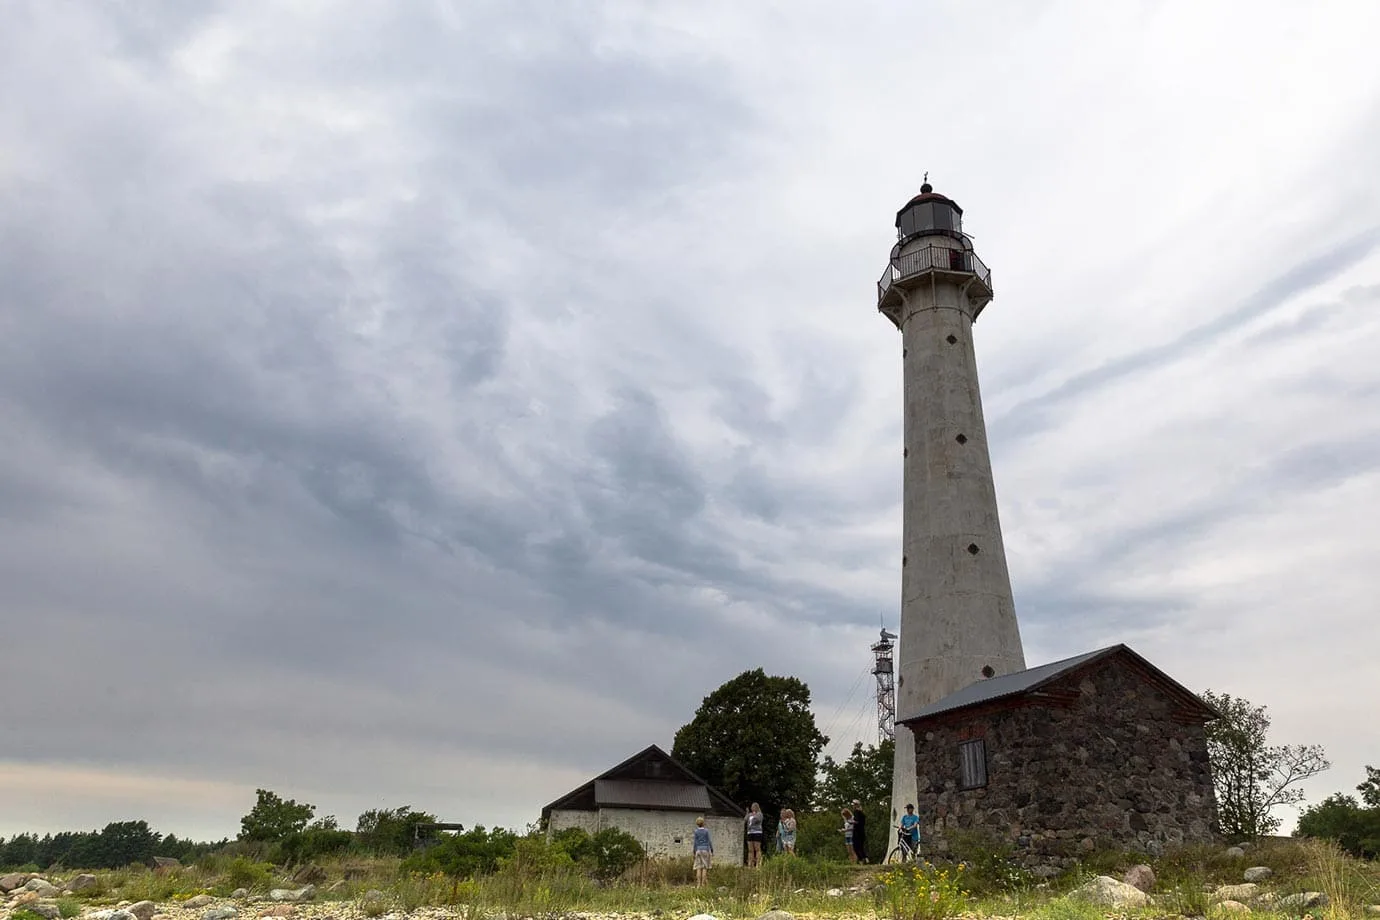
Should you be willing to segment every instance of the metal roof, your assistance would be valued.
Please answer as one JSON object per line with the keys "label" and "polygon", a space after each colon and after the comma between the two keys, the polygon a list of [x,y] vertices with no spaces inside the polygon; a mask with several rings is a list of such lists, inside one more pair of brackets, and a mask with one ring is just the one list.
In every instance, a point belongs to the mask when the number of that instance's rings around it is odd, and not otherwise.
{"label": "metal roof", "polygon": [[600,807],[608,806],[653,809],[678,809],[698,811],[707,811],[712,807],[707,786],[686,783],[650,780],[612,780],[596,779],[594,783],[596,805]]}
{"label": "metal roof", "polygon": [[975,682],[898,721],[909,722],[951,711],[1024,693],[1071,670],[1127,647],[1123,645],[1116,645],[1036,667]]}

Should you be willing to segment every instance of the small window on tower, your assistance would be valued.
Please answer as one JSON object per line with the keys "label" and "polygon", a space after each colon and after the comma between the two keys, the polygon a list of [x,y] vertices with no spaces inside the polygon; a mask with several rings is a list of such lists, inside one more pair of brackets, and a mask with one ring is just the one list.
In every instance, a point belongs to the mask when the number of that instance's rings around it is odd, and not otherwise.
{"label": "small window on tower", "polygon": [[985,744],[983,738],[960,743],[959,748],[960,774],[960,789],[972,789],[985,787],[988,781],[987,774]]}

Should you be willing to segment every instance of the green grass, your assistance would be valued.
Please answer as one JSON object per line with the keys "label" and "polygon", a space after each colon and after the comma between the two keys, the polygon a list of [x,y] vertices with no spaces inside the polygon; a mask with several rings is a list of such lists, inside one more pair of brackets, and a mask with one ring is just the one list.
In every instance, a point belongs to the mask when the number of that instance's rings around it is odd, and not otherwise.
{"label": "green grass", "polygon": [[[879,920],[915,920],[923,905],[875,893],[885,868],[790,857],[770,858],[759,871],[724,865],[711,870],[708,888],[695,889],[689,859],[646,862],[612,882],[597,883],[568,861],[506,862],[497,873],[469,879],[402,871],[401,860],[342,857],[318,862],[329,878],[318,886],[317,900],[338,902],[351,914],[371,917],[428,907],[442,907],[459,920],[493,920],[501,915],[541,920],[582,911],[672,918],[707,912],[723,920],[752,920],[771,908],[785,909],[803,918],[875,917]],[[1090,853],[1054,880],[1041,881],[1014,869],[1006,853],[974,843],[963,871],[962,887],[969,894],[945,916],[1023,918],[1031,920],[1096,920],[1112,916],[1134,920],[1186,916],[1225,920],[1229,916],[1213,905],[1210,890],[1222,884],[1240,884],[1245,867],[1263,865],[1275,872],[1260,888],[1278,897],[1305,890],[1326,892],[1330,904],[1310,911],[1313,920],[1363,920],[1365,905],[1380,903],[1380,865],[1356,861],[1330,845],[1274,839],[1252,848],[1241,858],[1223,857],[1223,847],[1184,848],[1157,859],[1110,851]],[[224,897],[241,886],[260,894],[273,887],[291,887],[291,871],[258,861],[250,854],[210,856],[182,869],[154,872],[141,867],[95,872],[97,883],[92,889],[57,901],[62,918],[76,918],[84,908],[144,900],[173,904],[205,892]],[[1062,897],[1096,873],[1120,877],[1128,866],[1149,861],[1157,875],[1154,906],[1138,911],[1116,911]],[[1297,920],[1269,910],[1257,903],[1248,920]],[[42,920],[22,908],[10,920]],[[383,897],[363,898],[373,888]]]}

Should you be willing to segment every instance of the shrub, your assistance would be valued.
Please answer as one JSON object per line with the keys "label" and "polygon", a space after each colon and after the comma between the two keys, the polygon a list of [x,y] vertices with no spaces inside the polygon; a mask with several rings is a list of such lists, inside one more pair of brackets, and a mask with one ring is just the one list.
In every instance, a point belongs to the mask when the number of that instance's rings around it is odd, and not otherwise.
{"label": "shrub", "polygon": [[646,852],[641,844],[634,836],[618,828],[609,827],[599,831],[590,838],[593,860],[592,870],[596,877],[606,880],[617,878],[634,866],[646,859]]}
{"label": "shrub", "polygon": [[882,887],[877,896],[879,913],[896,920],[937,920],[958,915],[964,910],[969,898],[968,892],[962,886],[963,867],[940,868],[927,863],[917,865],[903,865],[889,868],[877,875]]}
{"label": "shrub", "polygon": [[303,831],[290,834],[279,843],[274,852],[274,861],[283,864],[297,864],[310,861],[323,856],[340,854],[349,849],[355,841],[355,834],[347,830],[310,828]]}
{"label": "shrub", "polygon": [[77,899],[73,897],[60,897],[56,903],[60,917],[66,920],[79,916],[82,910],[82,903]]}
{"label": "shrub", "polygon": [[952,833],[949,839],[951,856],[961,862],[965,869],[965,885],[975,894],[1009,893],[1030,887],[1035,879],[1014,861],[1014,848],[1010,842],[972,831]]}
{"label": "shrub", "polygon": [[426,874],[440,872],[457,878],[495,872],[502,859],[512,857],[518,838],[509,830],[498,828],[488,831],[482,826],[477,826],[468,831],[441,837],[437,843],[403,861],[401,867],[404,872]]}
{"label": "shrub", "polygon": [[256,862],[244,857],[236,857],[230,861],[225,870],[225,882],[228,889],[244,888],[252,890],[264,890],[270,888],[273,882],[272,867],[268,864]]}

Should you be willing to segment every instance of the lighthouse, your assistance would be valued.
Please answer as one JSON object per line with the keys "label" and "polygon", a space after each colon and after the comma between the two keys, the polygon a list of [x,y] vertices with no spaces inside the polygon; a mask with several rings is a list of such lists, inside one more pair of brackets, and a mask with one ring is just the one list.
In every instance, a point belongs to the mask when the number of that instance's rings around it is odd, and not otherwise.
{"label": "lighthouse", "polygon": [[[896,659],[896,722],[977,681],[1026,668],[1004,550],[979,387],[973,336],[974,323],[993,298],[991,275],[962,228],[963,209],[926,183],[896,215],[897,240],[877,287],[878,309],[901,332],[904,428],[900,630]],[[901,728],[896,732],[892,795],[893,820],[916,795],[915,735]]]}

